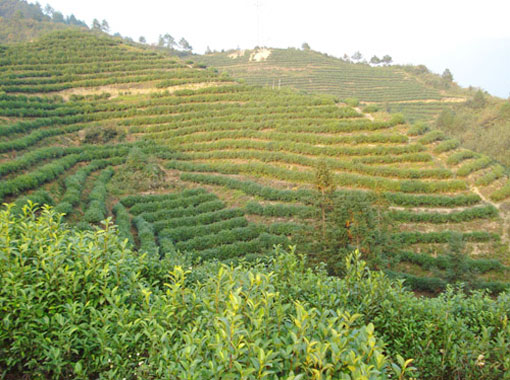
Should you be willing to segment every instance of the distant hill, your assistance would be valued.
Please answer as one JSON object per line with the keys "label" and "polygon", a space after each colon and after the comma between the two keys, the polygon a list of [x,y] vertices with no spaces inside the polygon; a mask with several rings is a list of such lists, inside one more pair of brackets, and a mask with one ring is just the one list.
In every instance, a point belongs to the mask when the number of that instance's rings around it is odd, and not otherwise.
{"label": "distant hill", "polygon": [[394,65],[378,67],[364,63],[353,63],[311,50],[262,48],[251,50],[233,50],[200,56],[199,61],[227,72],[237,78],[242,78],[249,84],[255,84],[273,88],[290,87],[312,93],[332,94],[341,99],[356,98],[364,104],[392,113],[402,113],[410,123],[425,121],[431,126],[440,128],[449,135],[458,139],[467,147],[480,153],[486,154],[506,165],[510,165],[510,156],[505,149],[510,145],[510,116],[504,109],[505,101],[482,92],[485,101],[480,105],[473,107],[480,92],[475,88],[463,89],[455,83],[430,72],[425,66],[406,66]]}
{"label": "distant hill", "polygon": [[85,22],[77,19],[74,15],[64,16],[61,12],[54,10],[48,6],[43,10],[39,3],[31,4],[24,0],[0,0],[0,43],[4,44],[31,41],[44,34],[52,31],[70,28],[88,28]]}
{"label": "distant hill", "polygon": [[456,95],[445,91],[444,83],[436,76],[425,76],[426,69],[417,70],[412,67],[390,66],[374,67],[366,63],[352,63],[311,50],[262,48],[253,50],[235,50],[219,53],[215,53],[202,56],[200,60],[209,65],[226,70],[234,76],[246,79],[247,83],[271,87],[288,86],[311,92],[318,92],[336,95],[341,99],[348,98],[357,98],[364,102],[387,103],[414,102],[452,102],[460,99],[449,99]]}

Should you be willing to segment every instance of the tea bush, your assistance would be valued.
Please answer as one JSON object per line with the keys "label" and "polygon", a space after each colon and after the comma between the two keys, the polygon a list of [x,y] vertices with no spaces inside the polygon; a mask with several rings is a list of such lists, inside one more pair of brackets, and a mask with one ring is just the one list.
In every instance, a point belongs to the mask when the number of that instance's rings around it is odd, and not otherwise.
{"label": "tea bush", "polygon": [[106,218],[107,212],[106,206],[105,201],[106,203],[107,192],[106,185],[113,175],[114,171],[111,167],[102,171],[94,183],[94,186],[91,191],[88,198],[89,202],[84,216],[84,220],[90,223],[98,223]]}
{"label": "tea bush", "polygon": [[[191,271],[149,255],[135,254],[119,239],[108,221],[104,230],[76,232],[62,226],[54,212],[45,207],[39,216],[27,208],[24,216],[16,217],[5,207],[0,213],[1,245],[0,257],[1,275],[0,299],[2,323],[0,331],[0,368],[3,374],[59,379],[70,378],[86,379],[91,378],[119,379],[150,378],[190,378],[195,379],[228,378],[259,379],[339,378],[374,379],[404,378],[410,363],[397,356],[394,364],[385,353],[384,346],[372,324],[362,322],[359,315],[342,309],[339,294],[324,298],[317,289],[336,288],[342,283],[305,269],[304,264],[291,255],[278,253],[268,264],[241,264],[235,267],[216,264],[206,264]],[[295,294],[298,283],[303,292],[300,297]]]}

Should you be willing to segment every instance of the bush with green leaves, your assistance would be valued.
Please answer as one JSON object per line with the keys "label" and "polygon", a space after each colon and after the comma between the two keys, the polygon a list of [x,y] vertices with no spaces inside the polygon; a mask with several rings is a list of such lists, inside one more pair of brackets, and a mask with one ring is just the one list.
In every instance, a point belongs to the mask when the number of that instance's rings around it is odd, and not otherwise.
{"label": "bush with green leaves", "polygon": [[[440,181],[428,182],[420,180],[395,180],[383,177],[379,177],[341,172],[333,174],[334,182],[338,185],[371,190],[374,191],[391,191],[409,193],[447,193],[467,190],[468,187],[465,181],[456,179]],[[293,170],[277,165],[272,165],[259,162],[255,162],[234,164],[229,162],[209,163],[206,164],[182,161],[168,161],[165,166],[169,169],[175,169],[183,171],[212,172],[227,174],[245,174],[268,177],[292,182],[309,183],[313,182],[313,170],[300,171]]]}
{"label": "bush with green leaves", "polygon": [[[333,158],[321,158],[333,169],[340,171],[358,173],[366,175],[407,179],[430,178],[444,179],[453,177],[452,171],[444,168],[422,168],[418,169],[410,168],[401,168],[393,166],[374,166],[364,164],[362,158],[351,161],[343,161]],[[293,153],[250,150],[221,150],[219,151],[195,152],[188,152],[185,157],[179,157],[182,159],[189,160],[243,160],[260,161],[270,163],[278,162],[283,163],[294,164],[307,167],[315,167],[318,159],[305,155]],[[392,158],[398,156],[386,156],[380,161],[403,162]],[[375,160],[365,160],[373,164]]]}
{"label": "bush with green leaves", "polygon": [[61,147],[44,147],[28,153],[20,157],[0,164],[0,176],[4,176],[8,174],[16,172],[27,168],[34,164],[46,159],[58,158],[66,154],[68,150]]}
{"label": "bush with green leaves", "polygon": [[139,203],[160,202],[168,200],[174,200],[183,197],[200,195],[206,193],[206,189],[199,188],[197,189],[193,189],[185,190],[181,192],[177,193],[160,194],[138,195],[130,195],[121,199],[121,202],[124,206],[129,208],[134,206],[135,204]]}
{"label": "bush with green leaves", "polygon": [[359,104],[359,99],[355,98],[346,98],[342,100],[344,101],[343,102],[349,106],[353,107],[357,107]]}
{"label": "bush with green leaves", "polygon": [[218,175],[212,175],[196,173],[182,173],[180,177],[181,180],[204,184],[223,186],[232,189],[239,190],[249,195],[258,196],[267,200],[288,201],[290,202],[312,198],[313,191],[303,189],[295,191],[291,190],[285,190],[259,184],[252,181],[245,181],[229,177]]}
{"label": "bush with green leaves", "polygon": [[134,240],[133,236],[131,232],[131,219],[129,214],[125,207],[119,202],[112,209],[115,216],[115,222],[118,227],[119,236],[122,240],[126,239],[132,245],[134,245]]}
{"label": "bush with green leaves", "polygon": [[244,216],[244,211],[239,208],[231,208],[227,209],[222,209],[215,211],[201,213],[197,215],[183,216],[156,221],[153,225],[156,232],[158,232],[166,228],[173,228],[185,226],[194,226],[202,224],[209,224],[237,217]]}
{"label": "bush with green leaves", "polygon": [[429,126],[422,122],[418,122],[418,123],[413,124],[409,129],[407,133],[410,136],[416,136],[423,135],[430,130]]}
{"label": "bush with green leaves", "polygon": [[443,131],[438,130],[434,130],[427,133],[421,137],[418,141],[419,143],[427,145],[437,141],[443,140],[447,137],[446,136]]}
{"label": "bush with green leaves", "polygon": [[[403,251],[398,254],[398,260],[417,264],[427,270],[437,268],[443,270],[447,269],[453,265],[450,255],[442,255],[434,256],[423,253],[417,253],[410,251]],[[493,259],[475,259],[467,257],[466,262],[467,266],[474,272],[485,273],[494,270],[500,271],[505,269],[504,265],[499,260]]]}
{"label": "bush with green leaves", "polygon": [[157,201],[138,203],[134,205],[130,208],[130,212],[135,215],[138,215],[144,213],[155,212],[159,210],[176,208],[180,207],[195,206],[199,205],[202,203],[216,200],[219,198],[214,194],[208,193],[204,193],[193,196],[185,196],[177,197],[161,201]]}
{"label": "bush with green leaves", "polygon": [[481,200],[480,196],[476,194],[443,195],[418,195],[395,192],[396,193],[385,193],[384,196],[389,203],[400,206],[409,207],[452,207],[470,206],[479,203]]}
{"label": "bush with green leaves", "polygon": [[106,203],[105,205],[107,193],[106,185],[113,175],[115,171],[111,168],[107,168],[101,172],[94,183],[94,186],[91,191],[88,197],[89,202],[86,210],[84,216],[84,220],[90,223],[98,223],[105,219],[107,214]]}
{"label": "bush with green leaves", "polygon": [[434,149],[434,152],[438,153],[442,153],[455,149],[460,146],[460,144],[459,140],[455,139],[449,139],[439,143]]}
{"label": "bush with green leaves", "polygon": [[[61,224],[56,214],[47,209],[37,214],[31,210],[20,216],[5,208],[0,213],[0,229],[3,237],[0,249],[0,301],[3,327],[0,331],[0,367],[7,376],[27,376],[43,378],[196,378],[297,379],[300,373],[307,379],[319,375],[334,378],[404,379],[410,376],[422,379],[504,379],[510,371],[509,293],[492,297],[481,291],[468,295],[451,287],[437,298],[420,298],[380,272],[370,271],[357,255],[348,256],[344,278],[329,277],[323,270],[311,270],[301,258],[277,251],[274,256],[260,263],[240,263],[229,266],[217,263],[194,265],[191,272],[186,256],[166,256],[162,261],[155,256],[134,253],[120,241],[110,224],[103,230],[76,232]],[[414,359],[412,372],[401,356]]]}
{"label": "bush with green leaves", "polygon": [[149,212],[144,212],[139,215],[149,222],[155,222],[173,218],[177,218],[190,216],[194,216],[205,213],[217,211],[224,209],[225,205],[223,201],[216,199],[217,200],[206,201],[197,205],[193,205],[181,207],[171,208],[165,208],[161,210],[157,211]]}
{"label": "bush with green leaves", "polygon": [[164,172],[157,163],[154,157],[145,153],[140,147],[135,146],[129,150],[126,159],[125,165],[118,169],[115,176],[112,180],[111,189],[117,192],[124,187],[128,187],[131,192],[138,192],[152,190],[162,185],[164,178]]}
{"label": "bush with green leaves", "polygon": [[58,213],[63,213],[67,215],[71,214],[75,206],[79,203],[84,185],[89,175],[94,171],[102,169],[109,165],[116,163],[116,160],[95,160],[85,167],[80,169],[74,174],[65,178],[64,182],[66,190],[55,209]]}
{"label": "bush with green leaves", "polygon": [[183,251],[202,251],[206,249],[227,244],[231,244],[240,241],[248,241],[254,239],[259,236],[262,230],[261,226],[254,224],[250,224],[243,227],[239,227],[224,229],[204,235],[194,237],[188,240],[179,242],[175,244],[177,249]]}
{"label": "bush with green leaves", "polygon": [[308,218],[312,218],[317,216],[317,211],[314,207],[309,206],[294,204],[283,204],[279,203],[275,204],[265,204],[263,205],[257,202],[251,201],[245,206],[245,210],[247,214],[258,215],[270,217],[291,217]]}
{"label": "bush with green leaves", "polygon": [[485,186],[489,185],[498,179],[503,177],[505,174],[505,167],[499,164],[495,164],[497,165],[492,166],[490,171],[489,171],[485,174],[477,179],[474,183],[478,186]]}
{"label": "bush with green leaves", "polygon": [[379,111],[379,106],[375,104],[371,104],[366,106],[362,109],[363,113],[374,113]]}
{"label": "bush with green leaves", "polygon": [[[410,364],[398,356],[393,364],[372,324],[363,322],[360,315],[343,310],[338,302],[343,297],[335,290],[341,283],[305,269],[304,264],[290,254],[278,254],[267,264],[242,264],[235,267],[208,263],[191,271],[172,264],[172,259],[160,261],[152,255],[136,254],[118,238],[108,221],[104,230],[77,232],[65,229],[51,210],[45,208],[38,217],[29,209],[24,216],[14,217],[7,208],[0,211],[0,227],[5,238],[0,251],[1,278],[0,299],[3,327],[0,331],[0,366],[4,374],[58,379],[71,378],[191,378],[296,379],[308,377],[387,379],[404,377]],[[331,297],[322,297],[325,286],[334,291]],[[304,291],[301,297],[294,293],[298,286]]]}
{"label": "bush with green leaves", "polygon": [[[448,243],[457,232],[446,230],[447,231],[425,233],[410,231],[396,233],[392,235],[392,239],[396,242],[402,245],[406,245],[422,243]],[[473,231],[461,234],[464,241],[479,242],[500,241],[500,235],[483,231]]]}
{"label": "bush with green leaves", "polygon": [[476,219],[494,218],[498,216],[498,209],[492,205],[486,205],[466,209],[461,211],[448,213],[417,213],[408,211],[396,210],[392,210],[388,212],[388,216],[393,220],[402,222],[425,223],[459,223]]}
{"label": "bush with green leaves", "polygon": [[510,181],[507,181],[500,189],[496,190],[490,194],[491,201],[492,200],[497,202],[502,201],[510,197]]}
{"label": "bush with green leaves", "polygon": [[473,161],[467,163],[461,166],[457,171],[457,175],[463,177],[464,177],[476,171],[484,168],[488,166],[493,163],[492,159],[486,156],[483,156]]}
{"label": "bush with green leaves", "polygon": [[[182,241],[187,241],[191,239],[195,239],[205,235],[209,235],[218,233],[224,230],[230,230],[236,228],[248,227],[248,222],[245,217],[235,217],[233,218],[219,221],[204,225],[190,226],[184,226],[173,228],[165,229],[159,232],[158,237],[159,239],[166,238],[170,239],[175,243]],[[177,245],[177,249],[181,246]]]}
{"label": "bush with green leaves", "polygon": [[133,218],[133,223],[136,227],[138,233],[138,237],[140,244],[140,250],[148,253],[151,255],[157,256],[159,249],[157,245],[155,236],[154,231],[152,225],[139,216]]}
{"label": "bush with green leaves", "polygon": [[51,195],[45,190],[39,190],[30,194],[19,197],[16,200],[12,209],[12,212],[16,214],[20,214],[25,206],[30,203],[37,204],[45,204],[50,206],[54,206],[54,201]]}
{"label": "bush with green leaves", "polygon": [[452,165],[456,165],[463,161],[467,159],[474,158],[479,158],[481,155],[478,153],[468,150],[463,150],[455,152],[448,157],[447,162],[448,164]]}

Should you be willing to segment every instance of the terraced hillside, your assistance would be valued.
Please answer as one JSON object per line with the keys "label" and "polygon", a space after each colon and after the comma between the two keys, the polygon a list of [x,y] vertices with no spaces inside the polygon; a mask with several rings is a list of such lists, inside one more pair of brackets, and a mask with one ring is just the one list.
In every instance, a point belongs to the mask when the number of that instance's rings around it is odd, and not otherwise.
{"label": "terraced hillside", "polygon": [[403,67],[395,66],[372,67],[367,64],[355,64],[311,50],[284,49],[239,50],[205,55],[199,58],[206,64],[228,72],[233,76],[245,79],[247,83],[277,88],[283,86],[287,86],[313,93],[322,93],[335,95],[341,99],[356,98],[364,102],[377,103],[394,112],[403,112],[408,120],[431,120],[446,106],[465,100],[462,96],[457,96],[427,82],[422,78]]}
{"label": "terraced hillside", "polygon": [[[379,113],[375,119],[326,95],[304,95],[291,90],[239,84],[226,75],[146,49],[126,45],[106,37],[77,32],[59,32],[34,43],[3,48],[0,69],[0,111],[2,122],[0,129],[0,195],[3,201],[17,201],[17,209],[28,199],[56,205],[69,222],[87,228],[112,215],[122,236],[142,249],[163,254],[177,250],[190,253],[195,259],[233,259],[239,256],[265,254],[275,244],[302,243],[297,247],[308,254],[306,239],[320,224],[316,175],[321,163],[329,169],[332,183],[339,194],[361,194],[372,202],[383,204],[385,217],[392,221],[390,236],[393,249],[381,253],[374,263],[391,274],[404,277],[417,288],[434,291],[445,286],[458,255],[450,255],[455,242],[462,246],[462,268],[476,279],[472,285],[501,289],[508,274],[508,233],[506,201],[510,196],[508,181],[501,169],[487,158],[459,148],[457,142],[436,131],[428,132],[405,124],[402,117]],[[357,221],[349,220],[345,227],[350,234]]]}
{"label": "terraced hillside", "polygon": [[508,111],[508,102],[475,88],[464,89],[449,80],[428,71],[425,66],[397,65],[374,67],[361,63],[352,63],[310,50],[284,49],[271,49],[263,48],[258,50],[232,51],[203,55],[199,60],[205,64],[215,67],[249,83],[273,88],[290,87],[312,93],[336,95],[339,99],[348,99],[352,102],[361,101],[361,107],[369,112],[382,111],[392,113],[402,113],[408,123],[425,122],[440,129],[461,141],[465,147],[487,155],[507,167],[510,162],[505,148],[508,146],[510,117]]}

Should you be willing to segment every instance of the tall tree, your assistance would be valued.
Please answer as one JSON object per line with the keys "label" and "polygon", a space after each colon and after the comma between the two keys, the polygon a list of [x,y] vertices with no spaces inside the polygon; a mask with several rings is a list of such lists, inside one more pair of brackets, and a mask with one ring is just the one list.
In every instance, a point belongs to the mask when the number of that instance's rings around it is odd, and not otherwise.
{"label": "tall tree", "polygon": [[309,44],[305,42],[304,42],[301,47],[302,47],[303,50],[309,50],[311,49]]}
{"label": "tall tree", "polygon": [[453,82],[453,76],[451,72],[447,67],[442,74],[442,79],[449,83]]}
{"label": "tall tree", "polygon": [[192,51],[192,47],[184,37],[179,41],[179,44],[183,50],[190,52]]}
{"label": "tall tree", "polygon": [[158,43],[158,47],[165,47],[169,49],[171,49],[176,45],[175,40],[169,33],[164,34],[166,35],[159,35]]}
{"label": "tall tree", "polygon": [[326,162],[321,159],[317,164],[315,172],[315,177],[314,182],[316,189],[319,193],[320,198],[319,201],[319,205],[321,210],[322,230],[323,240],[326,236],[326,215],[327,211],[331,206],[331,196],[335,189],[331,172]]}
{"label": "tall tree", "polygon": [[364,58],[363,57],[360,51],[356,51],[351,57],[352,60],[355,61],[360,61]]}
{"label": "tall tree", "polygon": [[370,63],[374,65],[377,65],[381,63],[381,59],[379,58],[375,55],[370,59]]}
{"label": "tall tree", "polygon": [[94,17],[92,24],[92,29],[95,30],[101,30],[101,23],[95,18]]}
{"label": "tall tree", "polygon": [[145,37],[144,36],[140,36],[139,38],[139,42],[143,44],[147,44],[145,43],[147,42]]}
{"label": "tall tree", "polygon": [[101,28],[100,28],[103,32],[108,33],[110,31],[110,27],[108,23],[104,18],[103,21],[101,23]]}
{"label": "tall tree", "polygon": [[62,13],[57,11],[54,11],[52,17],[53,21],[61,23],[65,23],[65,19]]}
{"label": "tall tree", "polygon": [[48,4],[47,4],[44,9],[44,12],[47,16],[52,17],[54,12],[54,9]]}
{"label": "tall tree", "polygon": [[382,62],[387,65],[391,64],[392,62],[392,57],[389,55],[384,55],[382,59]]}
{"label": "tall tree", "polygon": [[165,44],[168,49],[172,49],[176,44],[174,37],[173,37],[168,33],[167,32],[164,36]]}

